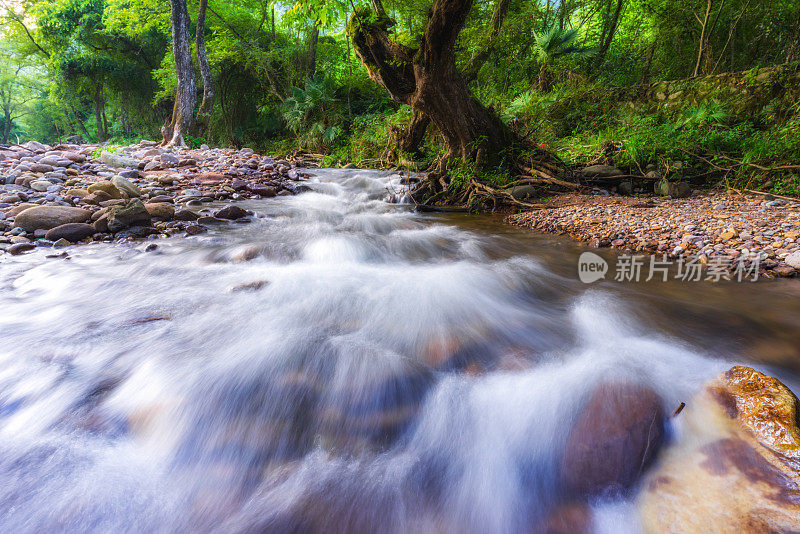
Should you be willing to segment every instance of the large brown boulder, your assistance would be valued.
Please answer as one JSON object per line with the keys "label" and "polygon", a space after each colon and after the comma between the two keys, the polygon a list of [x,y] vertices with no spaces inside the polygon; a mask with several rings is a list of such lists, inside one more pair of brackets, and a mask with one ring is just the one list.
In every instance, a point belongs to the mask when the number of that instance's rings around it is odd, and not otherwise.
{"label": "large brown boulder", "polygon": [[79,208],[64,206],[56,206],[49,205],[45,206],[38,206],[27,209],[19,213],[14,220],[14,225],[22,228],[29,232],[41,229],[48,230],[67,223],[81,223],[89,220],[92,214],[90,211]]}
{"label": "large brown boulder", "polygon": [[580,414],[568,437],[562,464],[562,485],[567,494],[575,496],[593,496],[626,491],[636,484],[645,468],[651,464],[663,442],[665,419],[660,398],[650,388],[627,382],[607,382],[599,385]]}
{"label": "large brown boulder", "polygon": [[638,502],[645,532],[699,533],[704,532],[800,532],[800,430],[798,426],[798,399],[780,381],[748,367],[737,366],[722,374],[693,399],[679,417],[682,425],[680,441],[665,451],[656,469],[648,475]]}
{"label": "large brown boulder", "polygon": [[45,238],[52,241],[57,241],[60,239],[65,239],[73,243],[80,241],[93,235],[96,231],[92,225],[84,223],[69,223],[55,227],[46,233]]}

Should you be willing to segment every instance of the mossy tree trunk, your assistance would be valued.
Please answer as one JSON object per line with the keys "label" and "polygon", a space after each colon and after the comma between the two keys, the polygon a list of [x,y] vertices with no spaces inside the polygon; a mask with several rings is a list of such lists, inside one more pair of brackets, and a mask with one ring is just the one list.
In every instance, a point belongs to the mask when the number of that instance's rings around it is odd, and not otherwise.
{"label": "mossy tree trunk", "polygon": [[183,135],[188,132],[194,121],[194,111],[197,95],[191,55],[190,40],[190,20],[186,0],[170,0],[171,8],[172,41],[177,80],[177,86],[171,121],[162,128],[163,144],[167,146],[186,146]]}
{"label": "mossy tree trunk", "polygon": [[372,79],[384,87],[395,101],[410,105],[418,114],[418,121],[424,124],[424,117],[430,120],[440,132],[445,142],[446,154],[439,163],[439,171],[444,172],[447,164],[455,158],[474,163],[477,168],[500,165],[508,149],[518,144],[519,140],[492,111],[473,98],[464,79],[455,64],[454,45],[472,6],[472,0],[434,0],[419,48],[412,49],[390,40],[388,30],[394,23],[385,13],[379,1],[375,0],[375,10],[356,9],[347,27],[357,55],[367,68]]}
{"label": "mossy tree trunk", "polygon": [[207,130],[214,104],[215,96],[215,88],[209,62],[207,56],[205,42],[205,38],[206,24],[205,23],[208,0],[200,0],[195,34],[197,57],[203,85],[203,97],[197,115],[197,129],[201,134],[205,134]]}

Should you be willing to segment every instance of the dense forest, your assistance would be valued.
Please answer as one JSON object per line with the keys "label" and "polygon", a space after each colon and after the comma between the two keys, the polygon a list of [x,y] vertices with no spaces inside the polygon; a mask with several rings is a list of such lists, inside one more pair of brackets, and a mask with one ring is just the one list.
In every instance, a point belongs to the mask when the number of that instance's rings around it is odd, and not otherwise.
{"label": "dense forest", "polygon": [[375,0],[371,3],[310,0],[298,2],[191,0],[0,0],[0,140],[4,144],[27,140],[124,143],[144,138],[189,145],[247,146],[283,155],[300,149],[323,157],[322,164],[391,165],[435,169],[449,177],[441,185],[457,190],[479,169],[483,183],[515,180],[522,174],[552,178],[569,165],[611,164],[643,175],[654,169],[684,179],[797,194],[796,164],[800,156],[798,101],[800,45],[800,0],[501,0],[482,2],[463,0]]}

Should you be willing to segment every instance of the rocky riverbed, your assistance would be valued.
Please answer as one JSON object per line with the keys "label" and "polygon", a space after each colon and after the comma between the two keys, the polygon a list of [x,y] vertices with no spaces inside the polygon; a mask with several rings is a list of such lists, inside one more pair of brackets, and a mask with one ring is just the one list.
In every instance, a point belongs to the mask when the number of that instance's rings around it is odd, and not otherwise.
{"label": "rocky riverbed", "polygon": [[756,266],[766,276],[795,277],[800,269],[800,202],[759,195],[731,195],[720,193],[694,194],[688,198],[637,198],[631,197],[569,194],[556,197],[543,205],[543,209],[512,215],[505,220],[509,223],[545,232],[566,235],[595,247],[613,247],[631,254],[654,254],[701,264],[733,267],[742,262]]}
{"label": "rocky riverbed", "polygon": [[304,176],[293,163],[259,155],[250,149],[163,149],[151,140],[123,147],[63,145],[51,146],[32,141],[0,149],[0,250],[16,255],[41,247],[61,247],[76,243],[203,233],[209,226],[248,221],[253,214],[233,204],[211,210],[207,204],[296,194],[308,188],[300,183]]}

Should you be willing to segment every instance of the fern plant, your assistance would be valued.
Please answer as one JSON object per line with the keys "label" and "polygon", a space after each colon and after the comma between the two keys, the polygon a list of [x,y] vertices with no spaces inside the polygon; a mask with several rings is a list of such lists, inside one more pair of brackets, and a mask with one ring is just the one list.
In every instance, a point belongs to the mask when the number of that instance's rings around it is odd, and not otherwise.
{"label": "fern plant", "polygon": [[339,136],[342,132],[341,123],[342,116],[339,112],[339,102],[336,96],[333,84],[326,78],[311,80],[307,83],[305,88],[295,87],[291,89],[289,97],[283,103],[284,108],[283,115],[287,125],[298,137],[298,142],[301,148],[321,149],[330,146]]}
{"label": "fern plant", "polygon": [[549,91],[553,85],[550,70],[551,64],[558,58],[569,55],[578,56],[584,56],[594,53],[594,48],[582,47],[576,43],[580,32],[577,28],[564,29],[554,26],[535,35],[535,52],[540,62],[539,81],[539,91],[544,93]]}

